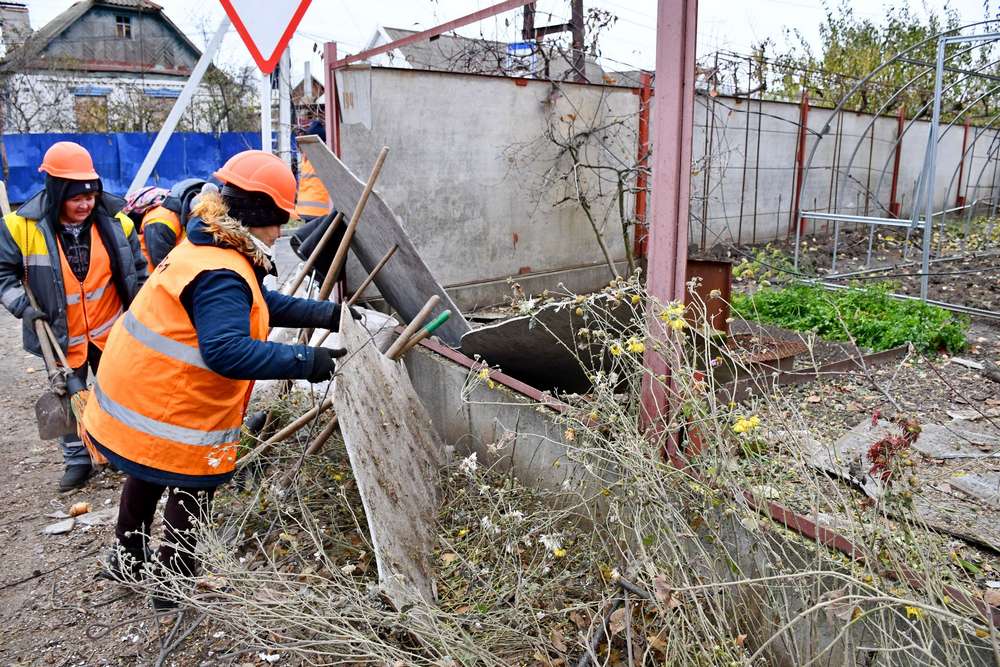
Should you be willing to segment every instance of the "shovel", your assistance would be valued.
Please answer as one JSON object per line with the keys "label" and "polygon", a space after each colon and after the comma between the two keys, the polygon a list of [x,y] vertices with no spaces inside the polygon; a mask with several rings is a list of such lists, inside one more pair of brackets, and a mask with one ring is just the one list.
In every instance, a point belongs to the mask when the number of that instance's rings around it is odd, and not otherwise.
{"label": "shovel", "polygon": [[[86,387],[72,372],[72,370],[56,361],[54,349],[58,344],[46,321],[35,319],[34,326],[49,380],[50,390],[46,392],[36,401],[35,408],[36,420],[40,439],[45,440],[55,439],[65,435],[76,433],[76,422],[69,398]],[[30,302],[34,308],[38,309],[37,303],[32,293],[25,283],[25,290]],[[60,357],[63,350],[59,349]]]}

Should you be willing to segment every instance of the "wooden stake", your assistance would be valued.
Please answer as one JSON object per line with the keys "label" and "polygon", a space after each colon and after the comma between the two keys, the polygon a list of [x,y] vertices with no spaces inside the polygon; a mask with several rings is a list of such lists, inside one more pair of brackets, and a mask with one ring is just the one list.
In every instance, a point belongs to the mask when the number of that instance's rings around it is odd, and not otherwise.
{"label": "wooden stake", "polygon": [[359,299],[362,295],[365,289],[370,285],[381,270],[398,249],[398,244],[394,244],[380,260],[357,289],[346,305],[353,306]]}
{"label": "wooden stake", "polygon": [[343,265],[355,231],[359,222],[366,203],[371,193],[389,151],[388,147],[383,147],[380,152],[371,171],[368,181],[356,205],[342,241],[333,260],[322,285],[318,299],[323,300],[327,299],[332,291],[334,281]]}
{"label": "wooden stake", "polygon": [[407,326],[386,352],[385,356],[394,360],[402,351],[409,340],[414,334],[441,299],[436,294],[431,296],[417,315]]}
{"label": "wooden stake", "polygon": [[324,429],[307,446],[296,465],[285,473],[278,482],[278,486],[283,488],[291,481],[301,468],[305,460],[319,451],[332,436],[338,425],[338,416],[334,414]]}
{"label": "wooden stake", "polygon": [[442,324],[450,317],[451,311],[445,310],[426,326],[422,328],[407,342],[398,356],[399,359],[404,356],[412,349],[423,340],[428,337]]}
{"label": "wooden stake", "polygon": [[337,212],[332,222],[328,227],[296,277],[286,293],[293,296],[306,277],[313,268],[320,254],[334,234],[336,230],[342,222],[343,217],[342,213]]}
{"label": "wooden stake", "polygon": [[333,398],[329,397],[321,403],[315,406],[287,425],[271,437],[263,442],[238,461],[236,468],[240,469],[244,467],[251,461],[266,453],[273,445],[286,439],[301,429],[316,417],[333,406]]}
{"label": "wooden stake", "polygon": [[[370,285],[377,275],[396,251],[399,245],[394,245],[382,258],[369,274],[356,291],[346,305],[348,307],[353,306],[360,297],[365,289]],[[318,340],[317,345],[321,346],[329,336],[331,331],[327,330],[325,334]]]}

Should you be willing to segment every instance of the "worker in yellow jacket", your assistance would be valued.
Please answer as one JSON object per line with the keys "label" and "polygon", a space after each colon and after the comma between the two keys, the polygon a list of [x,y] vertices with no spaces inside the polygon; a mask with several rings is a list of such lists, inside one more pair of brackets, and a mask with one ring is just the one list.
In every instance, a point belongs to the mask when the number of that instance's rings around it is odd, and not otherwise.
{"label": "worker in yellow jacket", "polygon": [[[164,511],[165,539],[153,566],[188,578],[195,572],[193,522],[206,513],[214,490],[233,476],[242,425],[254,379],[306,379],[317,382],[330,379],[342,350],[267,342],[269,326],[332,328],[339,322],[340,305],[282,295],[263,286],[264,276],[273,271],[270,250],[294,210],[295,180],[291,170],[276,156],[259,151],[245,151],[228,160],[214,175],[225,184],[220,193],[203,194],[193,209],[187,237],[160,263],[125,315],[113,328],[82,422],[94,447],[125,474],[116,530],[117,549],[109,560],[108,575],[126,581],[141,575],[146,557],[145,541],[160,497],[168,491]],[[166,592],[153,596],[154,608],[165,609],[176,605]],[[136,369],[141,369],[141,382],[137,382]]]}
{"label": "worker in yellow jacket", "polygon": [[[89,151],[74,142],[56,142],[46,152],[39,170],[45,173],[45,188],[3,219],[0,229],[0,302],[16,317],[21,319],[25,350],[40,357],[41,351],[33,323],[37,319],[47,319],[75,374],[85,383],[89,369],[96,372],[111,329],[147,278],[146,266],[133,222],[119,211],[124,201],[104,192]],[[65,468],[58,490],[67,491],[83,486],[94,471],[89,454],[76,433],[60,438]],[[26,288],[35,296],[37,308],[31,304]]]}

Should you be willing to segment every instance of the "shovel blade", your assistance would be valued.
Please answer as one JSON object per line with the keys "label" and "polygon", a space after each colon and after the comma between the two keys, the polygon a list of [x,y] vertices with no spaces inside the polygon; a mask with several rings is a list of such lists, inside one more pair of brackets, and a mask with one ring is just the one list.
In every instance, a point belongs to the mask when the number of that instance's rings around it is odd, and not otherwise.
{"label": "shovel blade", "polygon": [[68,398],[64,396],[58,396],[51,392],[45,392],[37,401],[35,405],[36,420],[40,439],[45,440],[55,439],[76,432],[76,423],[72,413]]}

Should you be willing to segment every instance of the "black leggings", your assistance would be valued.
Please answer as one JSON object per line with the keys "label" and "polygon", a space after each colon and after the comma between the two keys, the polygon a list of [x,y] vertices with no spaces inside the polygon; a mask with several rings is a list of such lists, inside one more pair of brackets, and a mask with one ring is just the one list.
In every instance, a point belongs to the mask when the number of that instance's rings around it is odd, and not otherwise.
{"label": "black leggings", "polygon": [[161,566],[176,574],[189,577],[195,575],[197,568],[193,552],[197,541],[192,530],[195,520],[207,518],[215,488],[202,489],[169,487],[144,481],[128,475],[123,486],[116,530],[117,541],[125,551],[139,562],[145,560],[145,545],[159,500],[166,489],[168,494],[164,510],[164,542],[158,551],[157,560]]}

